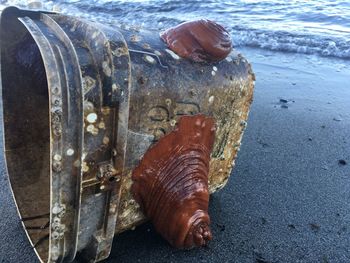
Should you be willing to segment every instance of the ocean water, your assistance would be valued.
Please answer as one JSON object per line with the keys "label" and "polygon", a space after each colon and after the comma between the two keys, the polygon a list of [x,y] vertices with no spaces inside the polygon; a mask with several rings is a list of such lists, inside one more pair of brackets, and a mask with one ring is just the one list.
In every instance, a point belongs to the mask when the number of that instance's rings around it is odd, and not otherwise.
{"label": "ocean water", "polygon": [[[106,23],[123,23],[161,30],[178,24],[182,22],[196,19],[205,18],[217,21],[226,27],[232,35],[233,42],[235,47],[251,47],[264,49],[312,54],[334,57],[345,59],[350,59],[350,0],[344,0],[246,0],[217,1],[209,0],[175,0],[171,1],[163,0],[121,0],[117,1],[103,0],[59,0],[55,1],[42,1],[44,10],[58,10],[64,13]],[[2,5],[11,5],[26,6],[26,0],[1,0]]]}

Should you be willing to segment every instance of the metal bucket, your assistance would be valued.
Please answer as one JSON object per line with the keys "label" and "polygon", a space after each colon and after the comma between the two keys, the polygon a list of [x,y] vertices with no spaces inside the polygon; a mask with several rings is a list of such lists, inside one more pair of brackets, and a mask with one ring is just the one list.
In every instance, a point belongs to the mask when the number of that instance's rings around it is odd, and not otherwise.
{"label": "metal bucket", "polygon": [[227,181],[239,148],[252,98],[254,79],[249,63],[239,54],[233,52],[224,61],[208,64],[191,62],[178,56],[166,47],[159,37],[159,33],[136,28],[106,26],[65,15],[45,12],[20,10],[10,6],[1,13],[1,70],[6,162],[13,194],[25,231],[41,262],[70,262],[78,255],[93,262],[105,259],[110,253],[113,236],[146,221],[130,192],[132,171],[150,145],[172,130],[181,116],[202,113],[215,118],[217,127],[216,138],[210,163],[209,184],[211,193],[223,187]]}

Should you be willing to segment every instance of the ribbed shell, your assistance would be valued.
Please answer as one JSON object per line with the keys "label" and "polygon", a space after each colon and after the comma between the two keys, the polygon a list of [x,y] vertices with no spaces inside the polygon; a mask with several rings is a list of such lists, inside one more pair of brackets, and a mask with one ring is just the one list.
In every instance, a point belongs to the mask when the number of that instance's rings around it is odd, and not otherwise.
{"label": "ribbed shell", "polygon": [[144,213],[153,223],[158,232],[175,247],[182,248],[189,248],[195,246],[204,246],[211,238],[211,233],[209,227],[210,221],[208,213],[208,206],[209,198],[208,183],[209,161],[215,137],[215,127],[213,118],[202,115],[181,117],[176,129],[163,137],[152,147],[146,152],[138,167],[133,172],[132,178],[133,182],[132,191],[136,200],[140,205]]}
{"label": "ribbed shell", "polygon": [[168,29],[161,34],[162,39],[169,47],[173,51],[183,58],[188,58],[196,62],[205,62],[218,61],[223,59],[231,52],[232,46],[231,37],[225,28],[215,22],[204,19],[194,21],[186,22],[172,28]]}

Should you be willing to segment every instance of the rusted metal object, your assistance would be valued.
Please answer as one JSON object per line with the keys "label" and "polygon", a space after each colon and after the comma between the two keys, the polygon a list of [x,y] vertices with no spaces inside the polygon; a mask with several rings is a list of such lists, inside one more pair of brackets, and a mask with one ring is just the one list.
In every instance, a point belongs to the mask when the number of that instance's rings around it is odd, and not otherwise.
{"label": "rusted metal object", "polygon": [[6,162],[12,190],[23,225],[31,243],[42,262],[70,262],[79,253],[81,257],[95,262],[108,257],[114,235],[142,223],[145,219],[131,193],[131,174],[150,145],[173,130],[181,116],[201,113],[213,117],[216,121],[216,137],[209,167],[209,189],[211,193],[223,187],[231,172],[240,144],[253,94],[254,77],[249,64],[242,56],[234,51],[223,61],[212,63],[195,63],[181,58],[165,46],[158,33],[126,26],[118,28],[89,22],[69,16],[45,12],[20,10],[10,6],[2,12],[0,29],[1,49],[1,68]]}

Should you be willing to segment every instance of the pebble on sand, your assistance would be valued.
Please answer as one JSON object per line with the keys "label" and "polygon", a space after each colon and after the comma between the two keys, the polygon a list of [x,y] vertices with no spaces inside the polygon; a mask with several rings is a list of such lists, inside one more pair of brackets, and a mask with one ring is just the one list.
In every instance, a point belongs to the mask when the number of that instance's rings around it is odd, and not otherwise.
{"label": "pebble on sand", "polygon": [[347,163],[347,161],[343,159],[339,159],[341,160],[338,160],[338,164],[341,165],[346,165]]}

